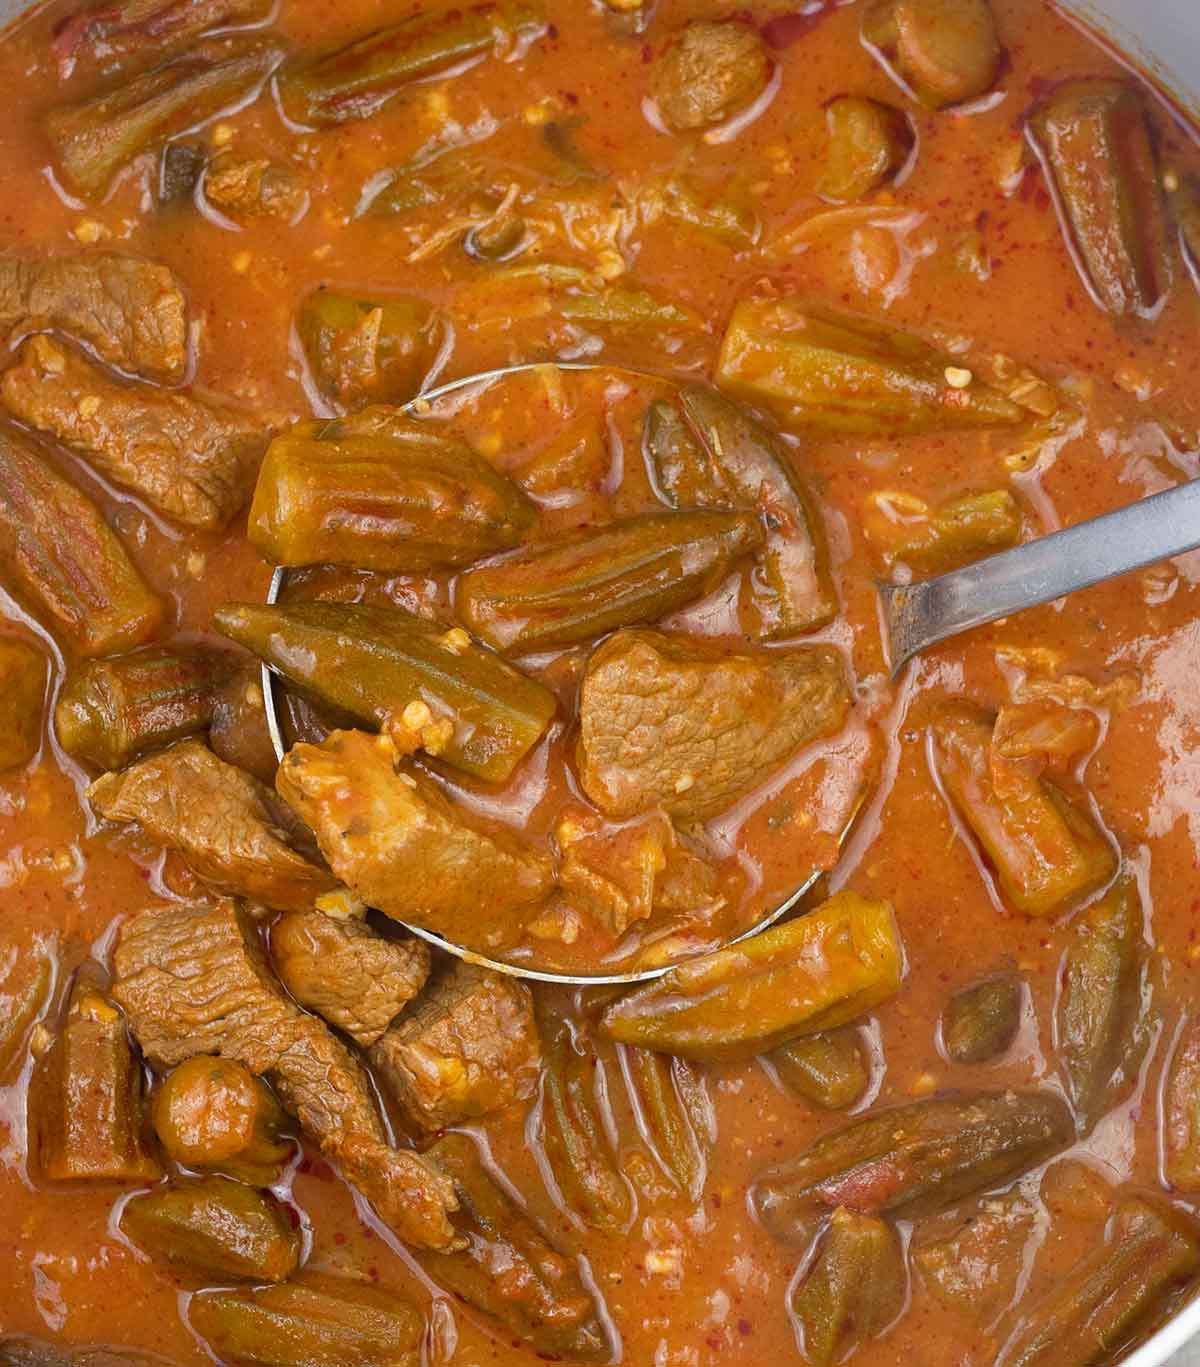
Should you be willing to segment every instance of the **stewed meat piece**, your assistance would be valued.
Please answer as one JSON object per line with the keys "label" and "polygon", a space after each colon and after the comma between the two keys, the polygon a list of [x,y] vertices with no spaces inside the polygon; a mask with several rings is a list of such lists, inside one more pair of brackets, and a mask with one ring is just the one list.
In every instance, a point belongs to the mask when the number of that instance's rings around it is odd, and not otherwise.
{"label": "stewed meat piece", "polygon": [[126,371],[163,383],[178,384],[184,379],[188,358],[188,314],[181,283],[170,268],[148,260],[111,253],[92,253],[39,259],[15,254],[0,255],[0,331],[10,337],[52,329],[67,333],[93,350],[102,359]]}
{"label": "stewed meat piece", "polygon": [[421,990],[430,971],[430,949],[416,938],[387,939],[362,918],[353,914],[330,914],[316,909],[287,913],[271,930],[272,955],[278,974],[295,999],[343,1031],[363,1049],[374,1044],[403,1009]]}
{"label": "stewed meat piece", "polygon": [[258,780],[216,757],[200,740],[188,739],[95,781],[87,792],[95,812],[111,822],[136,822],[150,838],[180,853],[195,873],[220,891],[235,893],[281,910],[307,910],[318,897],[338,887],[332,875],[300,849],[305,834],[286,807]]}
{"label": "stewed meat piece", "polygon": [[435,1130],[483,1116],[531,1095],[536,1083],[541,1054],[530,989],[520,980],[457,960],[383,1036],[369,1053],[370,1061],[408,1119],[420,1129]]}
{"label": "stewed meat piece", "polygon": [[77,352],[46,336],[35,336],[23,345],[16,364],[0,380],[4,404],[19,420],[67,445],[112,483],[135,494],[172,521],[209,530],[222,530],[248,500],[269,435],[260,422],[226,404],[190,395],[119,383]]}
{"label": "stewed meat piece", "polygon": [[322,1022],[299,1009],[285,994],[271,971],[251,914],[229,899],[216,902],[180,904],[145,911],[123,924],[114,957],[114,997],[124,1009],[147,1058],[156,1066],[171,1067],[202,1053],[237,1060],[272,1083],[285,1107],[297,1117],[305,1134],[373,1204],[381,1218],[405,1241],[426,1248],[449,1249],[458,1242],[447,1215],[458,1206],[450,1181],[419,1154],[390,1146],[363,1067]]}
{"label": "stewed meat piece", "polygon": [[581,690],[580,772],[585,793],[607,816],[624,819],[658,806],[681,821],[705,820],[727,808],[760,783],[801,746],[838,732],[845,720],[851,702],[841,662],[833,651],[824,648],[741,654],[692,639],[649,630],[625,630],[614,635],[595,652],[588,665]]}

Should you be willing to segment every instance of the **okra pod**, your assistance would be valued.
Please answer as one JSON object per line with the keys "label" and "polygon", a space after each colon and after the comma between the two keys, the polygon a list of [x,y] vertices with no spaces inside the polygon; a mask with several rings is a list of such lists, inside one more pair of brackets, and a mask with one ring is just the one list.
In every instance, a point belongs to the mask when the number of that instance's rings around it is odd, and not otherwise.
{"label": "okra pod", "polygon": [[275,40],[260,38],[214,38],[196,43],[188,52],[137,76],[122,78],[116,85],[79,104],[50,109],[42,123],[50,142],[54,167],[66,190],[84,200],[101,199],[119,171],[143,153],[158,149],[168,139],[252,98],[283,59],[284,50]]}
{"label": "okra pod", "polygon": [[739,560],[762,545],[763,535],[757,520],[749,514],[715,511],[650,514],[619,521],[605,528],[530,547],[507,560],[468,571],[459,580],[456,602],[460,617],[474,633],[498,649],[518,653],[586,640],[623,626],[658,619],[713,591]]}
{"label": "okra pod", "polygon": [[448,725],[434,751],[448,763],[491,782],[504,782],[544,733],[556,712],[556,700],[550,691],[468,637],[461,628],[450,629],[395,607],[312,602],[283,606],[233,604],[217,609],[213,619],[219,631],[258,655],[310,699],[364,725],[383,728],[392,717],[404,717],[408,708]]}
{"label": "okra pod", "polygon": [[921,575],[939,575],[980,557],[1018,544],[1024,524],[1019,504],[1008,490],[993,490],[948,501],[933,508],[924,501],[899,489],[874,492],[867,500],[863,526],[867,538],[878,548],[889,567],[900,561]]}
{"label": "okra pod", "polygon": [[890,903],[868,901],[845,891],[808,914],[715,953],[677,966],[662,978],[637,989],[608,1007],[602,1019],[605,1032],[619,1042],[702,1060],[741,1060],[774,1048],[792,1039],[824,1031],[852,1020],[897,993],[902,975],[902,952]]}
{"label": "okra pod", "polygon": [[882,1219],[840,1207],[834,1213],[818,1244],[815,1256],[791,1293],[791,1310],[802,1356],[811,1367],[830,1367],[866,1345],[898,1316],[905,1303],[907,1280],[903,1250],[895,1231]]}
{"label": "okra pod", "polygon": [[940,1027],[943,1046],[948,1057],[955,1063],[968,1064],[987,1062],[1007,1052],[1015,1039],[1020,1025],[1025,995],[1024,981],[1014,972],[995,975],[960,991],[951,998],[942,1015]]}
{"label": "okra pod", "polygon": [[27,599],[65,647],[82,656],[97,656],[142,644],[157,631],[165,615],[165,604],[145,583],[122,544],[92,500],[56,472],[27,440],[10,429],[0,429],[0,563],[12,588]]}
{"label": "okra pod", "polygon": [[419,392],[445,341],[444,321],[427,302],[412,296],[393,296],[377,302],[322,288],[310,296],[301,307],[297,327],[315,384],[330,402],[350,408],[367,403],[405,403]]}
{"label": "okra pod", "polygon": [[119,1220],[120,1231],[144,1252],[162,1261],[179,1265],[186,1272],[213,1280],[252,1280],[258,1282],[282,1282],[298,1268],[300,1257],[300,1233],[283,1207],[268,1194],[220,1175],[196,1178],[181,1178],[132,1197],[123,1207]]}
{"label": "okra pod", "polygon": [[824,170],[816,188],[824,198],[843,203],[858,200],[892,179],[906,165],[914,144],[913,128],[902,112],[890,106],[868,98],[841,96],[832,100],[826,108],[828,139],[824,157]]}
{"label": "okra pod", "polygon": [[418,1253],[419,1262],[433,1280],[522,1339],[537,1354],[579,1363],[608,1362],[613,1351],[592,1294],[587,1290],[571,1260],[557,1251],[520,1207],[491,1178],[480,1161],[474,1143],[467,1135],[452,1132],[437,1141],[427,1153],[453,1180],[461,1208],[451,1217],[456,1229],[465,1236],[466,1247],[454,1253]]}
{"label": "okra pod", "polygon": [[55,710],[55,728],[60,744],[72,757],[103,770],[117,770],[144,754],[205,730],[210,722],[218,690],[235,669],[231,660],[219,652],[197,648],[164,647],[84,662],[68,670]]}
{"label": "okra pod", "polygon": [[73,15],[56,28],[52,48],[62,75],[70,75],[79,60],[86,56],[105,64],[115,56],[138,58],[144,54],[159,55],[166,48],[186,44],[211,29],[252,24],[268,19],[273,8],[270,0],[149,0],[103,0]]}
{"label": "okra pod", "polygon": [[936,1097],[906,1106],[875,1111],[818,1140],[796,1158],[761,1173],[750,1193],[756,1212],[770,1234],[787,1245],[807,1244],[815,1221],[840,1205],[865,1214],[915,1217],[932,1213],[1032,1168],[1073,1139],[1069,1109],[1056,1094],[1005,1092]]}
{"label": "okra pod", "polygon": [[548,1166],[563,1202],[589,1229],[620,1230],[627,1227],[633,1214],[631,1193],[608,1139],[597,1095],[598,1073],[601,1067],[594,1049],[580,1054],[564,1033],[544,1048],[539,1133]]}
{"label": "okra pod", "polygon": [[1053,916],[1107,884],[1116,872],[1117,859],[1109,843],[1089,813],[1023,761],[1011,761],[996,753],[992,744],[994,719],[972,706],[960,703],[946,705],[932,724],[936,770],[949,799],[982,848],[993,870],[1005,901],[1017,911],[1029,916]]}
{"label": "okra pod", "polygon": [[175,1067],[160,1084],[152,1104],[153,1125],[166,1154],[174,1161],[190,1169],[216,1171],[258,1187],[276,1183],[295,1146],[283,1137],[291,1128],[284,1111],[267,1085],[236,1060],[199,1055]]}
{"label": "okra pod", "polygon": [[862,38],[889,62],[919,100],[936,109],[980,97],[992,87],[999,73],[1003,53],[990,0],[873,0],[862,17]]}
{"label": "okra pod", "polygon": [[828,1110],[848,1109],[860,1101],[870,1085],[871,1074],[858,1031],[852,1027],[813,1035],[792,1041],[773,1051],[768,1057],[788,1089],[812,1105]]}
{"label": "okra pod", "polygon": [[548,24],[536,5],[522,0],[500,0],[496,3],[450,8],[434,14],[418,13],[397,24],[377,30],[336,51],[309,61],[298,61],[283,72],[278,82],[281,104],[288,118],[307,127],[327,127],[373,115],[412,84],[485,57],[518,54],[547,33]]}
{"label": "okra pod", "polygon": [[1164,212],[1158,170],[1144,106],[1136,88],[1117,80],[1088,80],[1063,85],[1032,115],[1028,132],[1052,189],[1064,236],[1091,295],[1099,307],[1115,315],[1153,317],[1170,284]]}
{"label": "okra pod", "polygon": [[40,1061],[32,1083],[36,1102],[38,1167],[46,1179],[53,1182],[74,1181],[144,1182],[157,1180],[163,1171],[147,1144],[140,1061],[136,1058],[124,1015],[109,996],[98,968],[89,962],[79,971],[69,994],[66,1014],[52,1047]]}
{"label": "okra pod", "polygon": [[516,545],[534,520],[534,509],[520,489],[462,442],[387,408],[372,408],[340,422],[306,425],[272,441],[260,471],[247,526],[250,540],[271,563],[293,567],[323,563],[390,572],[420,572],[434,567],[460,565]]}
{"label": "okra pod", "polygon": [[755,510],[765,526],[765,545],[757,557],[748,597],[756,634],[766,639],[786,638],[827,624],[837,613],[838,601],[831,577],[825,531],[819,511],[795,468],[794,455],[778,438],[743,409],[706,385],[686,385],[680,392],[681,409],[696,438],[710,455],[710,467],[719,470],[736,506]]}
{"label": "okra pod", "polygon": [[1123,877],[1105,896],[1076,919],[1065,957],[1056,1015],[1058,1047],[1070,1097],[1084,1132],[1090,1131],[1117,1099],[1133,1087],[1144,1045],[1142,1020],[1145,958],[1143,939],[1143,910],[1135,883]]}
{"label": "okra pod", "polygon": [[736,306],[723,340],[716,373],[717,385],[731,396],[770,411],[787,430],[860,434],[875,436],[1014,426],[1026,420],[1026,411],[997,390],[983,383],[956,359],[939,352],[912,336],[858,317],[815,309],[797,298],[743,300]]}
{"label": "okra pod", "polygon": [[708,1154],[716,1137],[716,1115],[701,1071],[688,1060],[633,1046],[623,1046],[622,1056],[631,1098],[643,1132],[659,1164],[681,1194],[693,1201],[701,1200],[707,1175]]}
{"label": "okra pod", "polygon": [[191,1298],[187,1313],[189,1324],[218,1360],[246,1367],[340,1367],[370,1363],[374,1367],[420,1367],[425,1330],[421,1316],[411,1304],[380,1285],[306,1269],[283,1285],[203,1292]]}
{"label": "okra pod", "polygon": [[1194,1018],[1186,1024],[1176,1045],[1165,1083],[1162,1126],[1163,1138],[1163,1172],[1167,1181],[1175,1190],[1191,1195],[1200,1192],[1200,1020]]}
{"label": "okra pod", "polygon": [[1200,1233],[1189,1216],[1161,1202],[1127,1196],[1117,1207],[1110,1240],[1086,1259],[1021,1318],[1017,1329],[996,1360],[998,1367],[1089,1367],[1108,1362],[1138,1337],[1157,1325],[1183,1296],[1200,1268]]}

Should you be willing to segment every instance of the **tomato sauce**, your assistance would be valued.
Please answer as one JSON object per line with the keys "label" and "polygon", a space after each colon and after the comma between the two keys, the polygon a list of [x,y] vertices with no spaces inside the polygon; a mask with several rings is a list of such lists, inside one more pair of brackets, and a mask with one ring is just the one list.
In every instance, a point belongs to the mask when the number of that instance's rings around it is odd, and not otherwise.
{"label": "tomato sauce", "polygon": [[[781,70],[769,104],[730,141],[691,141],[689,172],[748,194],[763,224],[760,245],[740,252],[661,221],[637,226],[633,278],[699,315],[699,328],[595,339],[488,300],[478,265],[457,251],[422,259],[402,225],[355,212],[366,185],[441,140],[489,134],[489,156],[523,165],[541,154],[546,117],[567,118],[579,158],[608,172],[607,187],[644,184],[678,170],[681,144],[646,121],[647,68],[667,33],[712,9],[704,0],[664,0],[643,38],[614,40],[597,4],[551,4],[553,34],[516,64],[490,63],[418,87],[373,118],[319,134],[287,130],[269,99],[207,126],[200,136],[300,162],[310,183],[311,209],[289,228],[267,221],[234,230],[197,214],[154,214],[141,173],[124,176],[103,204],[80,206],[55,187],[37,120],[62,99],[49,38],[65,6],[40,8],[0,41],[0,85],[9,92],[0,137],[0,247],[63,251],[95,243],[164,260],[183,278],[198,327],[194,381],[285,421],[327,411],[308,381],[293,329],[298,304],[317,286],[418,294],[445,310],[455,329],[440,380],[519,362],[601,357],[683,378],[710,376],[733,303],[761,283],[881,317],[965,355],[1003,355],[1079,394],[1078,415],[1022,460],[1023,437],[987,432],[896,439],[804,438],[796,453],[826,515],[844,613],[815,637],[843,652],[855,686],[855,721],[836,756],[812,755],[722,829],[750,861],[760,907],[821,867],[827,892],[846,887],[893,903],[908,963],[902,992],[872,1013],[873,1105],[902,1103],[948,1089],[1060,1086],[1052,1024],[1069,924],[1023,918],[1003,909],[931,772],[926,725],[937,701],[962,695],[994,708],[1027,678],[1130,679],[1118,702],[1101,701],[1102,738],[1082,771],[1082,785],[1137,878],[1155,975],[1152,1040],[1133,1093],[1074,1151],[1114,1190],[1160,1187],[1159,1089],[1182,1025],[1197,1009],[1200,812],[1200,552],[1099,587],[937,647],[892,682],[884,658],[873,586],[880,567],[860,528],[868,494],[895,487],[932,502],[1008,480],[1041,535],[1200,475],[1200,391],[1195,382],[1200,296],[1183,266],[1156,324],[1116,325],[1093,306],[1064,244],[1052,203],[1023,145],[1023,117],[1046,90],[1071,77],[1128,75],[1114,55],[1041,0],[994,0],[1007,58],[995,95],[961,112],[933,113],[906,102],[918,139],[911,172],[863,206],[835,210],[818,200],[826,101],[847,91],[897,103],[897,89],[858,40],[861,4],[751,3]],[[753,1062],[709,1069],[718,1129],[703,1200],[693,1206],[656,1179],[632,1115],[616,1102],[622,1162],[639,1195],[629,1230],[588,1234],[547,1193],[525,1116],[505,1116],[482,1127],[492,1158],[547,1230],[584,1263],[622,1340],[622,1362],[647,1367],[798,1361],[786,1292],[801,1260],[769,1239],[748,1210],[745,1190],[758,1172],[843,1122],[793,1100],[768,1068]],[[139,1254],[115,1231],[114,1188],[39,1183],[25,1161],[27,1064],[0,1099],[0,1332],[148,1348],[184,1365],[208,1360],[182,1318],[191,1284]],[[0,781],[0,962],[53,940],[66,970],[90,953],[104,961],[122,918],[187,885],[187,874],[137,834],[100,829],[81,800],[86,778],[49,732],[35,764]],[[315,1267],[366,1274],[429,1309],[428,1361],[467,1367],[538,1360],[438,1294],[407,1254],[321,1160],[306,1156],[289,1173],[286,1190],[303,1215]],[[206,638],[216,604],[265,596],[271,572],[246,542],[242,522],[226,533],[179,532],[70,464],[73,477],[98,498],[187,637]],[[996,1328],[940,1308],[914,1274],[902,1318],[852,1359],[858,1367],[984,1367],[996,1358]],[[952,1065],[938,1047],[936,1022],[951,991],[1001,968],[1019,969],[1030,987],[1017,1043],[999,1064]],[[1021,1181],[1038,1223],[1022,1273],[1021,1295],[1036,1299],[1100,1242],[1104,1213],[1048,1214],[1037,1170]],[[292,49],[326,49],[422,7],[407,0],[284,0],[275,25]],[[1181,176],[1200,170],[1195,134],[1147,89],[1161,164]],[[504,451],[518,465],[542,439],[510,413]],[[57,648],[18,603],[3,600],[9,631]],[[595,513],[587,504],[561,514],[562,529]]]}

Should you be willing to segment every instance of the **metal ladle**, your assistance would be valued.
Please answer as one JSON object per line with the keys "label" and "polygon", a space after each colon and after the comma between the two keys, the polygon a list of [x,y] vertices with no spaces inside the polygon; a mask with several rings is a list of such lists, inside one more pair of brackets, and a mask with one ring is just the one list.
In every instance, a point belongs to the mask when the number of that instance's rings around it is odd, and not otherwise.
{"label": "metal ladle", "polygon": [[[433,946],[462,959],[510,976],[550,983],[588,986],[629,985],[662,977],[675,963],[630,973],[576,975],[547,971],[492,959],[447,940],[425,928],[401,922],[405,929]],[[403,406],[403,412],[427,414],[428,406],[445,397],[476,386],[483,387],[515,375],[535,373],[547,369],[570,372],[599,372],[630,375],[672,383],[667,377],[625,365],[583,362],[526,363],[473,374],[427,391]],[[279,716],[279,677],[270,666],[263,664],[261,673],[267,725],[277,756],[281,762],[287,750]],[[749,928],[726,943],[735,944],[770,927],[793,909],[818,881],[821,871],[815,871],[809,879]],[[288,569],[279,566],[274,573],[265,599],[270,606],[278,602],[288,580]]]}
{"label": "metal ladle", "polygon": [[[1147,498],[1126,508],[991,557],[937,578],[908,585],[878,584],[881,618],[893,676],[917,653],[956,634],[1200,546],[1200,485],[1200,481]],[[628,985],[662,977],[674,964],[631,973],[574,975],[540,970],[489,958],[451,942],[422,927],[401,923],[414,935],[455,956],[510,976],[569,985]],[[426,392],[404,406],[405,413],[427,412],[428,406],[449,395],[510,377],[550,368],[560,371],[622,373],[653,379],[666,378],[633,367],[601,363],[554,362],[525,364],[476,373]],[[273,669],[262,665],[262,681],[268,729],[279,760],[287,750],[278,714],[278,679]],[[727,943],[735,944],[770,927],[793,909],[818,881],[818,871],[753,925]],[[275,605],[286,586],[288,571],[281,566],[273,574],[266,601]]]}
{"label": "metal ladle", "polygon": [[907,585],[877,584],[891,675],[896,677],[910,658],[934,644],[966,631],[1200,547],[1200,480],[1140,500],[1128,506],[931,579]]}

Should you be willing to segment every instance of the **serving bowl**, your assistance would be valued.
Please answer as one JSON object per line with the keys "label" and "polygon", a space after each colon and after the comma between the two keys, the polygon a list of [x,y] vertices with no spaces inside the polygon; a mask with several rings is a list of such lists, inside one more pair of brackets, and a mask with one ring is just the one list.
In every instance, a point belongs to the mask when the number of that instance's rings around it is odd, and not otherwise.
{"label": "serving bowl", "polygon": [[[1045,0],[1090,29],[1101,34],[1138,69],[1150,75],[1163,93],[1164,102],[1200,121],[1200,6],[1196,0]],[[1193,1367],[1200,1362],[1200,1318],[1200,1298],[1186,1307],[1157,1333],[1124,1360],[1127,1367]],[[0,0],[0,27],[17,19],[26,11],[35,7],[41,0]],[[795,0],[795,9],[810,8],[800,0]],[[1188,1344],[1197,1345],[1189,1353]]]}

